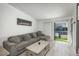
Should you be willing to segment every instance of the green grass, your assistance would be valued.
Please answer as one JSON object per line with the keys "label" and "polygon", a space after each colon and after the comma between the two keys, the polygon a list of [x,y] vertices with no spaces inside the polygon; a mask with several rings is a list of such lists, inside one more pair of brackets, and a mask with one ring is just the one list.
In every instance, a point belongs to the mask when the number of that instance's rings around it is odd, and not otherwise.
{"label": "green grass", "polygon": [[57,41],[68,42],[67,37],[68,36],[61,35],[61,38],[60,38],[57,36],[55,36],[55,40]]}

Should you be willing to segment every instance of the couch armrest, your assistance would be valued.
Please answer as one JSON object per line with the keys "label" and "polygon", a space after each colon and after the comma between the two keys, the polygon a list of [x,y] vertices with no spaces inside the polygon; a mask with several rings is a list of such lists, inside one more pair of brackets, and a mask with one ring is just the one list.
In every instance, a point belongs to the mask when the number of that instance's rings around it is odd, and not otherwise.
{"label": "couch armrest", "polygon": [[14,52],[16,52],[16,43],[14,43],[7,41],[3,41],[3,47],[11,54],[9,55],[13,55]]}
{"label": "couch armrest", "polygon": [[3,41],[3,46],[6,50],[10,51],[11,47],[17,45],[14,43],[12,43],[8,41]]}
{"label": "couch armrest", "polygon": [[50,36],[46,36],[48,40],[49,38],[50,40]]}

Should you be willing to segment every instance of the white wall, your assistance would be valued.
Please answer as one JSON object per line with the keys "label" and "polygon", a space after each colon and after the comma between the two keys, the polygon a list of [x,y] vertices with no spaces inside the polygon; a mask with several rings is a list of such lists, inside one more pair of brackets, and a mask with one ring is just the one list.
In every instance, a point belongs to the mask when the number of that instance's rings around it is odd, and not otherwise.
{"label": "white wall", "polygon": [[73,39],[72,36],[73,38],[72,33],[74,31],[70,31],[74,29],[71,28],[72,21],[71,23],[71,18],[68,22],[68,42],[70,46],[71,46],[73,42],[72,41]]}
{"label": "white wall", "polygon": [[[36,20],[32,18],[32,17],[27,14],[25,14],[19,10],[17,10],[17,9],[13,7],[8,4],[0,4],[0,46],[2,46],[2,43],[5,39],[6,41],[9,36],[10,36],[22,34],[28,33],[36,31]],[[22,18],[23,19],[32,21],[32,26],[27,26],[17,25],[17,18]]]}
{"label": "white wall", "polygon": [[75,22],[78,20],[76,19],[77,15],[76,13],[77,9],[77,4],[75,4],[74,14],[73,17],[73,21],[74,24],[73,25],[73,42],[72,47],[73,45],[73,51],[76,56],[76,45],[77,33],[77,23],[74,23],[74,21]]}
{"label": "white wall", "polygon": [[52,26],[52,22],[44,22],[43,25],[43,30],[44,34],[52,36],[51,35],[52,33],[51,34],[52,28],[51,30]]}

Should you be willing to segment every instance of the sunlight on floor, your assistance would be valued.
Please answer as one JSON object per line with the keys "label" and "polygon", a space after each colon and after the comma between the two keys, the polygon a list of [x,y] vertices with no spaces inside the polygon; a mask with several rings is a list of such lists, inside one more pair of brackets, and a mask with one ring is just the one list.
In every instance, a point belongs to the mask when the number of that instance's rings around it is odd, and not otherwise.
{"label": "sunlight on floor", "polygon": [[53,48],[51,48],[47,55],[48,56],[72,56],[71,49],[68,44],[63,42],[57,41],[55,41],[55,45],[53,46],[52,44]]}

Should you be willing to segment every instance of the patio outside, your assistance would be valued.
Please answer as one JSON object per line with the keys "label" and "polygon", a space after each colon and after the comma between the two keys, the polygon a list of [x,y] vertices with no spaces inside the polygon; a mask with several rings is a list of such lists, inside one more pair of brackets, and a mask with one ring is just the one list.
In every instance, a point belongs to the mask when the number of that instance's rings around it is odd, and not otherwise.
{"label": "patio outside", "polygon": [[68,30],[66,26],[66,23],[55,23],[55,40],[58,41],[64,42],[68,42],[67,37],[67,32]]}

